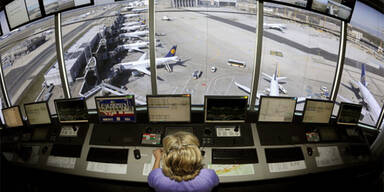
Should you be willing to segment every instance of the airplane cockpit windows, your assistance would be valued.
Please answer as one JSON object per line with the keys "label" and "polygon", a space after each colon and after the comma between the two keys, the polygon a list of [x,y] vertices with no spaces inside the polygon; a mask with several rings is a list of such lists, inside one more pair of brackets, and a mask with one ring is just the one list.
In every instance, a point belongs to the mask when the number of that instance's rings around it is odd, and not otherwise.
{"label": "airplane cockpit windows", "polygon": [[279,96],[293,96],[298,98],[297,103],[296,110],[303,110],[305,99],[307,98],[328,100],[331,91],[337,64],[340,30],[341,21],[333,18],[297,8],[280,5],[272,3],[264,3],[263,45],[262,52],[261,71],[259,79],[258,92],[258,98],[260,95]]}
{"label": "airplane cockpit windows", "polygon": [[147,1],[118,1],[110,3],[107,1],[95,1],[95,5],[68,11],[62,13],[62,22],[64,57],[67,67],[67,71],[72,97],[85,97],[89,109],[96,109],[95,101],[94,97],[103,96],[135,95],[136,105],[142,105],[146,103],[145,96],[151,93],[151,78],[149,72],[149,67],[148,6]]}
{"label": "airplane cockpit windows", "polygon": [[[22,104],[40,101],[47,101],[53,96],[59,95],[62,89],[60,85],[60,78],[58,68],[52,65],[56,60],[54,21],[53,16],[41,19],[10,31],[1,38],[0,42],[1,62],[8,96],[12,105],[18,105],[22,106]],[[53,83],[54,78],[47,73],[49,71],[55,68],[57,73],[53,74],[58,78],[58,83]],[[51,110],[54,109],[53,99],[49,106]],[[0,17],[6,17],[2,13]]]}
{"label": "airplane cockpit windows", "polygon": [[343,102],[348,102],[352,103],[363,104],[362,114],[359,122],[365,124],[372,126],[376,126],[378,120],[384,103],[384,56],[383,52],[384,32],[384,14],[377,11],[359,2],[356,2],[355,9],[353,13],[351,21],[348,27],[348,35],[343,73],[335,107],[334,114],[337,114],[338,107],[338,103]]}
{"label": "airplane cockpit windows", "polygon": [[[247,95],[249,94],[236,86],[236,82],[243,82],[249,87],[252,80],[253,75],[256,35],[255,31],[256,25],[256,1],[251,0],[231,1],[212,1],[178,0],[162,1],[160,0],[155,3],[155,18],[156,60],[162,60],[166,63],[157,62],[158,67],[157,72],[158,77],[157,82],[159,94],[191,94],[192,98],[192,104],[199,104],[200,105],[204,103],[204,95]],[[170,51],[174,47],[174,54]]]}

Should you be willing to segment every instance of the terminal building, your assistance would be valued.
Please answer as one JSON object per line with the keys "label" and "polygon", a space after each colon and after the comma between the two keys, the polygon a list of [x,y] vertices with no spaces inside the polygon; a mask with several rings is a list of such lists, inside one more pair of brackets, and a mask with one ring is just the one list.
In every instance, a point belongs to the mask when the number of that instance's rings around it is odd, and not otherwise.
{"label": "terminal building", "polygon": [[362,191],[377,192],[384,191],[384,50],[384,0],[293,0],[102,0],[67,0],[63,1],[29,0],[5,0],[0,3],[0,79],[1,191],[222,191]]}

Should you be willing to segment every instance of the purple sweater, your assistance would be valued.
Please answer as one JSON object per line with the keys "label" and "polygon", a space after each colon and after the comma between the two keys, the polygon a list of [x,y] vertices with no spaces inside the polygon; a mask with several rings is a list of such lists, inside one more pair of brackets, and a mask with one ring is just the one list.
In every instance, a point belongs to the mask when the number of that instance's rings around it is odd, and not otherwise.
{"label": "purple sweater", "polygon": [[216,186],[219,184],[219,179],[214,170],[208,169],[201,169],[199,174],[194,179],[187,181],[183,181],[179,182],[172,180],[168,177],[164,175],[161,168],[156,169],[151,171],[148,177],[148,182],[151,187],[155,189],[156,192],[182,192],[180,191],[187,192],[208,192],[212,190]]}

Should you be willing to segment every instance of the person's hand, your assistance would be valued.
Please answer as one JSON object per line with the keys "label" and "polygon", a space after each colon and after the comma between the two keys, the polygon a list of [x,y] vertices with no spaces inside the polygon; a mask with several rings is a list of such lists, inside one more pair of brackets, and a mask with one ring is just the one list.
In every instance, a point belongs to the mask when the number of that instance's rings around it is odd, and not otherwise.
{"label": "person's hand", "polygon": [[157,150],[153,150],[153,154],[155,158],[155,160],[160,160],[163,152],[162,153],[162,149],[155,149]]}

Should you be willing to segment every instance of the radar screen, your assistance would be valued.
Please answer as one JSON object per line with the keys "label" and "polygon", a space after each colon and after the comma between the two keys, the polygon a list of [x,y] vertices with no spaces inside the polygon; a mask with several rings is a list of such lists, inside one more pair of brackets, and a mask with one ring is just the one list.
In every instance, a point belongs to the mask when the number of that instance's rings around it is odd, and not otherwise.
{"label": "radar screen", "polygon": [[149,122],[191,122],[191,94],[185,94],[183,95],[147,95],[147,106],[148,110]]}
{"label": "radar screen", "polygon": [[258,121],[261,122],[287,122],[289,123],[293,121],[293,118],[296,105],[296,98],[292,97],[277,97],[265,96],[261,96],[259,110],[259,114]]}
{"label": "radar screen", "polygon": [[136,121],[135,110],[135,100],[134,95],[126,95],[128,96],[124,96],[102,97],[96,97],[95,100],[96,105],[99,119],[100,122],[134,122]]}
{"label": "radar screen", "polygon": [[303,118],[302,122],[305,123],[321,123],[328,124],[331,117],[334,105],[335,104],[331,101],[326,100],[322,100],[306,99],[306,103],[305,104]]}
{"label": "radar screen", "polygon": [[245,122],[246,118],[246,114],[248,105],[248,96],[205,96],[205,109],[204,107],[205,115],[205,122]]}
{"label": "radar screen", "polygon": [[40,103],[35,103],[25,104],[24,107],[27,118],[28,121],[30,125],[36,125],[47,124],[51,124],[50,112],[49,111],[48,106],[46,102],[38,102]]}
{"label": "radar screen", "polygon": [[347,103],[342,102],[340,105],[340,107],[337,119],[337,124],[352,125],[357,125],[360,118],[362,109],[362,105],[357,104]]}
{"label": "radar screen", "polygon": [[88,112],[85,100],[84,98],[77,98],[73,99],[59,99],[54,101],[55,103],[57,113],[58,117],[60,123],[75,123],[88,122]]}

